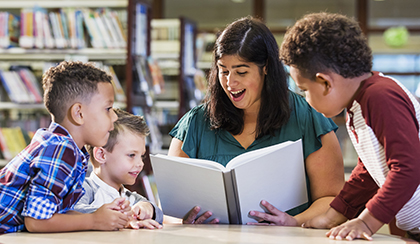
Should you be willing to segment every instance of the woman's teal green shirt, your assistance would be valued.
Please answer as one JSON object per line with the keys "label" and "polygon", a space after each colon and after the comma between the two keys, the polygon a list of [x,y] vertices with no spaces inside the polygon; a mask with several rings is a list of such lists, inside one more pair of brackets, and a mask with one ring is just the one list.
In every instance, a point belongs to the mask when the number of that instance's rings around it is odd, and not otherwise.
{"label": "woman's teal green shirt", "polygon": [[[295,141],[302,138],[304,157],[305,159],[313,152],[317,151],[322,146],[320,136],[338,128],[333,121],[324,117],[323,115],[315,111],[306,101],[303,97],[290,91],[290,98],[291,114],[289,120],[286,124],[276,131],[274,136],[266,135],[256,140],[246,149],[227,131],[223,129],[211,130],[209,120],[206,118],[204,105],[200,105],[192,109],[182,117],[171,131],[169,135],[183,141],[182,150],[191,158],[197,158],[215,161],[225,166],[230,160],[239,155],[246,152],[270,146],[287,141]],[[309,187],[309,180],[307,182]]]}

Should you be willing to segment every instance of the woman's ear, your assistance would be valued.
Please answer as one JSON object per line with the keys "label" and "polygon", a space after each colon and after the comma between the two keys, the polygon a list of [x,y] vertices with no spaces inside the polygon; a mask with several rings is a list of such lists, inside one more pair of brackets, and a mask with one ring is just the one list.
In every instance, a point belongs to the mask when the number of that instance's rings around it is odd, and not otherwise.
{"label": "woman's ear", "polygon": [[328,95],[331,91],[333,87],[333,77],[325,73],[317,73],[316,76],[316,82],[320,83],[324,86],[324,90],[323,95]]}
{"label": "woman's ear", "polygon": [[80,103],[75,103],[70,107],[69,114],[69,118],[73,123],[77,125],[81,125],[84,124],[84,119],[82,111],[82,104]]}
{"label": "woman's ear", "polygon": [[103,164],[106,162],[106,150],[102,147],[94,147],[93,151],[93,155],[96,161],[102,165]]}

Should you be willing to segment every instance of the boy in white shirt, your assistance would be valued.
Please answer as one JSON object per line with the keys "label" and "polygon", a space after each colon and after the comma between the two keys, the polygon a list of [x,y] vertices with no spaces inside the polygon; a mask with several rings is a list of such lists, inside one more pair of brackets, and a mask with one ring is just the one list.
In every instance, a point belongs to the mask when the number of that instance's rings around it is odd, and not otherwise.
{"label": "boy in white shirt", "polygon": [[138,175],[141,171],[144,165],[143,158],[146,151],[145,144],[145,137],[149,134],[149,130],[143,118],[118,109],[114,109],[119,119],[114,124],[114,130],[110,134],[107,144],[103,147],[88,147],[93,167],[93,171],[89,177],[85,179],[83,186],[86,192],[76,205],[74,210],[84,213],[89,213],[93,212],[104,204],[112,202],[117,198],[124,197],[130,202],[132,219],[126,227],[135,229],[144,228],[153,229],[158,228],[162,228],[163,214],[159,208],[144,197],[135,192],[131,192],[122,186],[125,184],[130,185],[134,184]]}

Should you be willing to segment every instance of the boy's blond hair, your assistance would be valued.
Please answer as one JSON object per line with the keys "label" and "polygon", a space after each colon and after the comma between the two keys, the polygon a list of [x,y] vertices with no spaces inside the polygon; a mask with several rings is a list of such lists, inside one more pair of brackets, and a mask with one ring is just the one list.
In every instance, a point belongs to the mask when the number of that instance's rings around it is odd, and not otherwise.
{"label": "boy's blond hair", "polygon": [[[114,109],[114,110],[118,117],[117,121],[114,122],[114,129],[110,133],[107,143],[103,147],[106,151],[111,152],[113,151],[114,147],[118,142],[118,136],[122,131],[130,132],[142,137],[146,137],[149,135],[150,131],[143,117],[144,116],[137,116],[129,113],[120,109]],[[97,165],[94,157],[93,150],[94,147],[88,145],[87,148],[88,151],[91,156],[91,160],[93,165]]]}
{"label": "boy's blond hair", "polygon": [[96,68],[93,64],[76,61],[72,62],[64,61],[55,67],[51,67],[43,76],[44,102],[45,106],[49,112],[54,118],[54,122],[59,123],[63,121],[69,108],[74,102],[82,100],[88,102],[89,102],[93,94],[97,92],[97,84],[101,82],[111,83],[111,77],[102,70]]}

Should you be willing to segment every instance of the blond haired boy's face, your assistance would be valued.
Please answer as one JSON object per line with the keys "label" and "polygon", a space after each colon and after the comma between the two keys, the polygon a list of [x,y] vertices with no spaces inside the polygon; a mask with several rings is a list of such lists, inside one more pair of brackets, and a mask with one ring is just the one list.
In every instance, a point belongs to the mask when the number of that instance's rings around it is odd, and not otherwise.
{"label": "blond haired boy's face", "polygon": [[144,137],[123,129],[117,137],[117,142],[114,147],[112,152],[105,151],[105,158],[106,162],[101,166],[101,179],[118,190],[122,184],[131,185],[135,183],[137,177],[143,168],[144,164],[143,161],[143,157],[146,152],[145,143],[145,139]]}
{"label": "blond haired boy's face", "polygon": [[324,116],[329,118],[337,115],[344,109],[340,106],[340,102],[338,101],[339,97],[335,97],[336,92],[332,92],[327,89],[325,82],[319,81],[320,80],[313,81],[303,76],[297,68],[290,66],[290,74],[299,89],[305,92],[305,97],[308,103],[316,110],[324,115]]}
{"label": "blond haired boy's face", "polygon": [[114,91],[111,83],[100,82],[98,85],[98,92],[91,97],[90,103],[85,105],[83,114],[85,123],[84,126],[84,136],[85,144],[87,144],[98,147],[103,146],[106,144],[109,136],[109,132],[114,129],[113,124],[117,119],[117,116],[112,108],[114,101]]}

